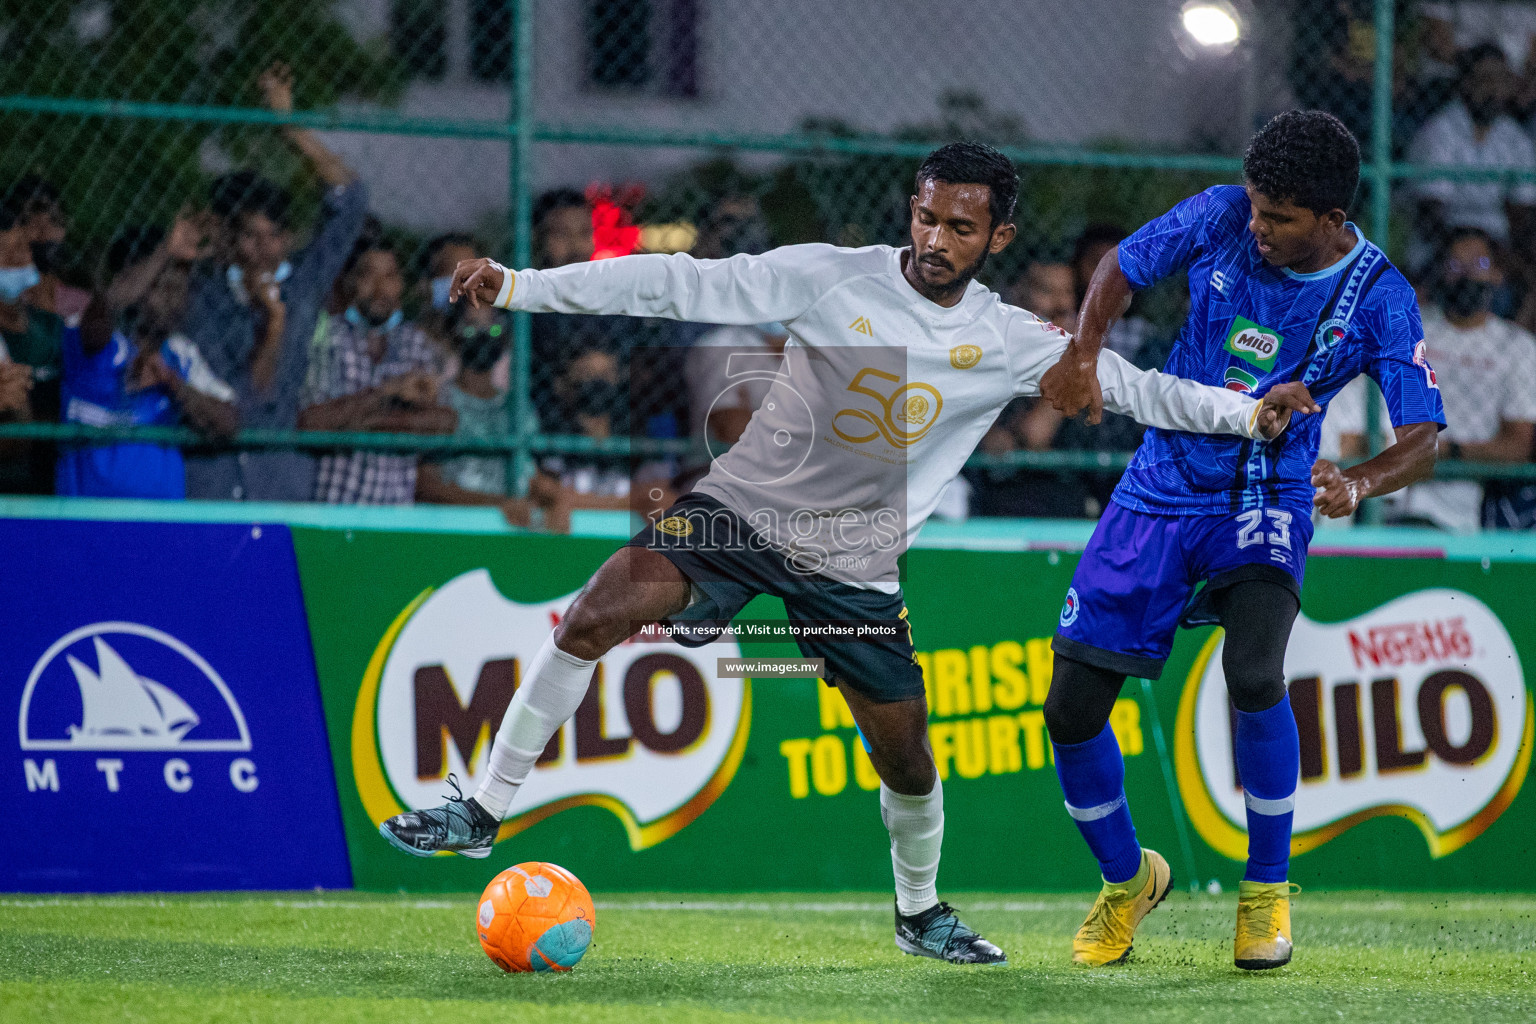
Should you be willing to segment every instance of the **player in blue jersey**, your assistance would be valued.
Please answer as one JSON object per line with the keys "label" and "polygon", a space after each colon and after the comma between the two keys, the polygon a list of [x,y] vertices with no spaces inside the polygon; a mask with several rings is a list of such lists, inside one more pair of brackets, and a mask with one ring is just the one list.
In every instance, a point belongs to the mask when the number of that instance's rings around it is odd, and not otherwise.
{"label": "player in blue jersey", "polygon": [[1387,399],[1397,442],[1379,456],[1345,471],[1317,456],[1322,414],[1301,417],[1271,443],[1149,429],[1078,564],[1054,640],[1055,668],[1044,712],[1068,809],[1101,867],[1103,890],[1074,941],[1073,961],[1093,967],[1126,959],[1136,926],[1172,887],[1167,861],[1138,845],[1123,788],[1124,763],[1107,719],[1126,677],[1158,678],[1178,627],[1218,623],[1226,630],[1222,664],[1236,714],[1235,757],[1247,804],[1249,856],[1239,895],[1234,962],[1246,970],[1279,967],[1291,959],[1288,857],[1299,762],[1298,734],[1286,690],[1282,664],[1299,597],[1314,508],[1330,518],[1351,515],[1362,498],[1394,491],[1431,473],[1444,416],[1433,371],[1426,362],[1416,297],[1406,280],[1345,216],[1359,183],[1359,145],[1342,123],[1327,113],[1291,111],[1275,118],[1254,137],[1244,159],[1245,186],[1218,186],[1185,200],[1120,243],[1099,263],[1086,296],[1076,337],[1042,382],[1042,394],[1068,416],[1085,409],[1096,423],[1102,406],[1093,370],[1102,339],[1136,291],[1181,271],[1188,277],[1191,310],[1164,369],[1172,374],[1260,395],[1281,382],[1302,381],[1322,410],[1348,381],[1364,371],[1379,384]]}

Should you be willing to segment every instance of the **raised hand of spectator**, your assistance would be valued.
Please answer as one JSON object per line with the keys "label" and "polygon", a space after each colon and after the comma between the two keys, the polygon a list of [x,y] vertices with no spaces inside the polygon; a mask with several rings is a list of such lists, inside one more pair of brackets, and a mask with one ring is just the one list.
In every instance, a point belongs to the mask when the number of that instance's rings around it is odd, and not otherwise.
{"label": "raised hand of spectator", "polygon": [[293,108],[293,76],[291,68],[283,61],[275,61],[258,77],[258,86],[261,91],[264,106],[276,113],[290,113]]}
{"label": "raised hand of spectator", "polygon": [[205,255],[215,227],[213,215],[208,211],[195,211],[188,205],[181,208],[166,237],[165,245],[170,258],[183,262],[194,262]]}
{"label": "raised hand of spectator", "polygon": [[9,416],[24,415],[30,412],[30,401],[29,394],[32,387],[32,368],[20,363],[0,362],[0,415]]}

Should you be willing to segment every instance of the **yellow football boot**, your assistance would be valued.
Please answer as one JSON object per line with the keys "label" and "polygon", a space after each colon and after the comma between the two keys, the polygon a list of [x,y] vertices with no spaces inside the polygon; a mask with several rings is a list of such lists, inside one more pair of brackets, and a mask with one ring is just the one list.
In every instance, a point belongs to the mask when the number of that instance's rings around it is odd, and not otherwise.
{"label": "yellow football boot", "polygon": [[1073,963],[1094,968],[1124,962],[1131,951],[1134,932],[1141,920],[1167,896],[1172,884],[1171,870],[1165,858],[1153,850],[1143,849],[1142,868],[1132,880],[1117,884],[1105,883],[1092,909],[1073,939]]}
{"label": "yellow football boot", "polygon": [[1240,884],[1234,954],[1235,966],[1247,970],[1267,970],[1288,964],[1292,955],[1291,924],[1289,896],[1300,891],[1300,887],[1287,882],[1269,884],[1244,880]]}

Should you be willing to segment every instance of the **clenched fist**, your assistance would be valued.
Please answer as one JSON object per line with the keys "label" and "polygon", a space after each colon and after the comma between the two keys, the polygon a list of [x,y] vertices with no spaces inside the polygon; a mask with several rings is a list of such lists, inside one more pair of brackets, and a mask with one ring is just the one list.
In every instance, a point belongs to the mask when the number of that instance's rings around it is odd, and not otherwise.
{"label": "clenched fist", "polygon": [[1312,398],[1307,388],[1301,382],[1286,382],[1274,386],[1263,396],[1257,420],[1257,429],[1265,441],[1273,440],[1286,430],[1293,415],[1317,414],[1321,409]]}
{"label": "clenched fist", "polygon": [[459,262],[456,266],[449,289],[449,300],[454,303],[462,296],[468,297],[471,308],[479,308],[480,304],[493,305],[504,283],[504,275],[509,271],[494,260],[483,257]]}
{"label": "clenched fist", "polygon": [[1341,518],[1353,514],[1364,495],[1364,488],[1358,480],[1329,460],[1320,458],[1314,465],[1311,478],[1315,489],[1314,505],[1323,516],[1330,518]]}

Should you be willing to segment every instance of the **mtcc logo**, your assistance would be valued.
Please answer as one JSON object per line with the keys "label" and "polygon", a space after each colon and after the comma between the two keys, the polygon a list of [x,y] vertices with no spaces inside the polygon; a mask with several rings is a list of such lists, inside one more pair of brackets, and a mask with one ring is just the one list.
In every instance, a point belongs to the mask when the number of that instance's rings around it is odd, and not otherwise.
{"label": "mtcc logo", "polygon": [[[154,753],[250,752],[252,743],[245,717],[224,679],[195,649],[168,633],[133,622],[101,622],[77,628],[52,644],[34,664],[23,689],[18,717],[19,745],[22,751],[143,754]],[[63,777],[83,784],[94,771],[109,792],[120,792],[124,780],[143,769],[143,758],[99,757],[25,758],[23,767],[29,792],[61,790],[60,762],[66,766]],[[195,782],[191,763],[175,755],[156,766],[167,787],[174,792],[188,792]],[[229,782],[237,791],[251,793],[259,784],[254,763],[247,757],[235,757],[226,765]]]}

